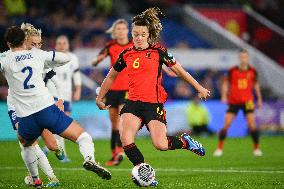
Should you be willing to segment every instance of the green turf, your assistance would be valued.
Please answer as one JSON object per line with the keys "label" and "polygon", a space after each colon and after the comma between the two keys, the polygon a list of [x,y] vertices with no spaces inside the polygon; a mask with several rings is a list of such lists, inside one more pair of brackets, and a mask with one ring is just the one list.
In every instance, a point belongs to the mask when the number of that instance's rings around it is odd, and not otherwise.
{"label": "green turf", "polygon": [[[231,139],[226,140],[223,156],[219,158],[213,157],[212,154],[215,149],[217,138],[203,138],[199,139],[206,148],[207,152],[206,157],[199,157],[188,151],[184,150],[161,152],[154,149],[149,139],[138,139],[136,143],[144,154],[146,161],[152,165],[156,170],[157,178],[159,182],[159,188],[245,188],[284,188],[284,137],[262,137],[261,144],[264,155],[263,157],[254,157],[252,154],[251,138]],[[121,165],[110,169],[113,175],[112,180],[108,181],[102,180],[91,172],[85,171],[82,167],[82,158],[80,155],[76,144],[67,142],[68,154],[73,163],[65,164],[59,163],[53,154],[49,154],[49,159],[55,171],[55,173],[62,183],[59,188],[136,188],[130,178],[130,170],[132,167],[129,161],[125,160]],[[0,142],[0,188],[27,188],[24,183],[23,180],[27,172],[21,159],[17,142],[13,141],[7,142]],[[99,140],[95,142],[97,160],[103,163],[110,157],[109,142],[107,141]],[[41,177],[45,183],[47,178],[41,172]]]}

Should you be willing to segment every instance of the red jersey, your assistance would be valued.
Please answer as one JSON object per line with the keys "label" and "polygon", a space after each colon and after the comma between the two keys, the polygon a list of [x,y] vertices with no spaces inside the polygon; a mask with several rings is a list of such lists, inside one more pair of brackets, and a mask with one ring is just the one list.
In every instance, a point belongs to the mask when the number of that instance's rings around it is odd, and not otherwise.
{"label": "red jersey", "polygon": [[254,85],[257,80],[257,73],[255,69],[253,67],[249,66],[247,70],[240,70],[238,66],[235,66],[229,70],[228,76],[229,84],[229,104],[243,104],[248,102],[253,101],[253,93]]}
{"label": "red jersey", "polygon": [[128,100],[147,102],[152,103],[164,103],[167,98],[167,94],[164,89],[161,83],[162,79],[162,65],[164,64],[169,67],[170,67],[176,64],[174,57],[164,48],[160,46],[151,46],[146,49],[142,50],[138,50],[133,47],[125,50],[120,54],[119,58],[116,63],[113,67],[116,71],[120,72],[126,69],[129,77],[129,93]]}
{"label": "red jersey", "polygon": [[[103,54],[106,56],[110,56],[111,61],[110,68],[115,64],[118,58],[120,53],[124,50],[133,46],[133,44],[131,41],[125,45],[121,45],[116,42],[118,41],[113,40],[106,44],[106,45],[100,52],[99,54]],[[129,88],[129,79],[126,70],[123,70],[118,76],[112,85],[110,89],[113,90],[128,90]]]}

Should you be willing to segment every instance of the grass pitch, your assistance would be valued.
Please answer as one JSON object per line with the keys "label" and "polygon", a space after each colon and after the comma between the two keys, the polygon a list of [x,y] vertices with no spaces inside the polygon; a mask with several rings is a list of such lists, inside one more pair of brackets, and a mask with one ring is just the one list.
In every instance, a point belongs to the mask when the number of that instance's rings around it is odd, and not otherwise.
{"label": "grass pitch", "polygon": [[[256,189],[284,188],[284,137],[261,137],[261,145],[264,155],[261,157],[254,157],[252,153],[252,143],[250,138],[231,139],[227,139],[225,143],[224,152],[223,156],[218,158],[212,156],[216,146],[217,138],[197,138],[206,147],[206,156],[200,157],[189,151],[181,150],[162,152],[155,150],[151,143],[150,139],[145,138],[137,139],[136,143],[141,150],[145,157],[146,162],[150,164],[155,168],[157,178],[159,182],[158,188],[258,188]],[[68,164],[63,164],[56,159],[54,154],[50,153],[48,157],[56,175],[62,184],[59,188],[73,189],[78,188],[137,188],[131,180],[130,175],[132,165],[126,157],[120,166],[109,168],[112,173],[113,178],[109,181],[102,180],[92,172],[85,171],[82,167],[83,160],[76,144],[67,141],[67,153],[72,162]],[[20,150],[17,141],[2,141],[0,144],[0,188],[30,188],[24,184],[24,178],[27,173],[20,155]],[[96,159],[102,164],[110,158],[109,141],[103,140],[95,140],[96,154]],[[40,175],[44,183],[47,183],[47,178],[41,171]]]}

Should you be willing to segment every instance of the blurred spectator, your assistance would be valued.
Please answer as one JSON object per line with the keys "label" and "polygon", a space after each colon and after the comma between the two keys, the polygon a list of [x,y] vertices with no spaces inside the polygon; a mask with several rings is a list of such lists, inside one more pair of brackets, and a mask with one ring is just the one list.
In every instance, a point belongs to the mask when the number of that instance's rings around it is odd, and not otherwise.
{"label": "blurred spectator", "polygon": [[18,16],[26,14],[27,9],[25,3],[25,1],[23,0],[5,0],[3,1],[6,9],[9,16]]}
{"label": "blurred spectator", "polygon": [[[173,21],[174,16],[170,13],[172,9],[181,3],[185,3],[185,0],[161,0],[157,1],[151,0],[135,0],[131,1],[127,0],[121,0],[117,1],[109,0],[71,0],[73,1],[64,0],[60,1],[52,0],[39,1],[35,0],[4,0],[0,2],[0,35],[0,52],[7,50],[7,46],[3,46],[3,35],[5,28],[9,25],[15,24],[19,25],[23,22],[28,22],[33,24],[44,31],[45,43],[46,49],[50,49],[54,47],[54,37],[63,34],[69,36],[71,43],[71,48],[73,49],[77,47],[101,47],[105,42],[105,36],[103,36],[106,30],[117,16],[130,19],[131,21],[132,15],[130,14],[140,12],[151,6],[159,6],[166,14],[169,13],[168,17],[163,24],[165,29],[162,33],[161,39],[167,39],[164,45],[168,47],[172,47],[176,45],[178,40],[184,42],[178,45],[181,48],[186,48],[193,41],[192,46],[195,48],[209,46],[196,36],[195,36],[184,26],[177,20]],[[18,15],[16,16],[8,16],[10,15]],[[180,30],[180,33],[175,33]],[[180,37],[177,40],[176,36]],[[174,35],[176,37],[170,37]]]}
{"label": "blurred spectator", "polygon": [[7,18],[6,20],[7,13],[5,9],[3,4],[0,2],[0,26],[5,26],[7,23]]}
{"label": "blurred spectator", "polygon": [[112,11],[112,0],[96,0],[96,9],[99,13],[103,14],[110,15]]}
{"label": "blurred spectator", "polygon": [[175,48],[180,49],[190,49],[190,46],[188,42],[186,41],[181,41],[177,42],[177,44],[175,46]]}
{"label": "blurred spectator", "polygon": [[208,125],[210,118],[208,111],[200,102],[198,96],[195,96],[192,102],[187,106],[186,111],[186,116],[188,124],[192,129],[194,135],[198,135],[198,136],[204,133],[211,135],[213,133],[208,129]]}
{"label": "blurred spectator", "polygon": [[191,88],[187,83],[182,80],[178,80],[176,83],[175,87],[174,92],[172,95],[173,98],[176,99],[188,99],[192,97],[193,93]]}
{"label": "blurred spectator", "polygon": [[215,79],[211,79],[213,78],[217,78],[218,72],[215,70],[208,69],[206,73],[202,81],[201,80],[201,85],[205,87],[206,88],[211,91],[209,99],[210,98],[216,98],[220,97],[218,89],[217,80]]}

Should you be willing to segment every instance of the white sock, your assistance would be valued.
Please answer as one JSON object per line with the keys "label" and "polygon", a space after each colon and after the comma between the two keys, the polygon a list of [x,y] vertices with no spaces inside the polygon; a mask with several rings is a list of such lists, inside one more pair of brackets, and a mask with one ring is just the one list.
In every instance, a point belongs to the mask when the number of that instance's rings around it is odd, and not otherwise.
{"label": "white sock", "polygon": [[67,158],[67,154],[65,146],[65,139],[62,137],[58,135],[54,135],[56,139],[58,147],[59,147],[63,148],[66,159]]}
{"label": "white sock", "polygon": [[21,155],[24,162],[28,170],[30,175],[34,178],[38,178],[39,175],[37,162],[35,153],[33,149],[33,146],[23,147],[20,143],[21,151]]}
{"label": "white sock", "polygon": [[37,158],[38,164],[41,169],[46,175],[49,179],[56,178],[56,177],[50,164],[47,158],[37,143],[34,147],[35,154]]}
{"label": "white sock", "polygon": [[95,149],[94,148],[94,144],[92,139],[90,135],[86,132],[83,133],[77,138],[76,143],[79,144],[79,148],[80,152],[84,158],[85,160],[87,157],[91,157],[91,159],[95,161],[94,153]]}

